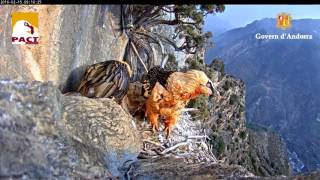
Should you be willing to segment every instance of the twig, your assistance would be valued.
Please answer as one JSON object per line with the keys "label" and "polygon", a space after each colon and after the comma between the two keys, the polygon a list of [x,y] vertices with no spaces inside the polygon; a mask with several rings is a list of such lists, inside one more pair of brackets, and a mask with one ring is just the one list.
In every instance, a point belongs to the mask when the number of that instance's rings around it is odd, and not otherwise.
{"label": "twig", "polygon": [[155,151],[151,150],[143,150],[145,151],[141,151],[140,153],[145,155],[152,156],[156,156],[157,154]]}
{"label": "twig", "polygon": [[211,145],[209,145],[209,153],[213,159],[215,163],[216,161],[217,163],[217,160],[215,156],[212,151],[213,150],[213,146]]}
{"label": "twig", "polygon": [[153,149],[150,150],[154,151],[157,155],[161,155],[161,150],[153,148]]}
{"label": "twig", "polygon": [[127,174],[127,176],[128,180],[132,179],[130,178],[130,174],[132,170],[132,167],[134,166],[130,165],[130,167],[126,174]]}
{"label": "twig", "polygon": [[164,149],[166,148],[161,144],[150,140],[143,140],[143,142],[146,142],[160,147]]}
{"label": "twig", "polygon": [[163,155],[181,146],[187,145],[191,142],[187,140],[187,141],[179,143],[173,146],[162,151],[161,154]]}
{"label": "twig", "polygon": [[169,56],[166,54],[161,63],[161,67],[164,68],[167,62]]}
{"label": "twig", "polygon": [[139,54],[135,46],[131,41],[130,44],[132,47],[138,58],[142,64],[144,68],[146,71],[147,73],[148,71],[148,70],[145,64]]}
{"label": "twig", "polygon": [[188,112],[195,111],[199,111],[199,109],[195,108],[186,108],[182,109],[182,112]]}
{"label": "twig", "polygon": [[206,135],[202,136],[198,135],[193,135],[195,136],[188,136],[187,139],[204,139],[208,138],[210,141],[210,138]]}
{"label": "twig", "polygon": [[140,159],[148,159],[157,157],[159,156],[152,156],[148,154],[146,154],[140,153],[137,158]]}

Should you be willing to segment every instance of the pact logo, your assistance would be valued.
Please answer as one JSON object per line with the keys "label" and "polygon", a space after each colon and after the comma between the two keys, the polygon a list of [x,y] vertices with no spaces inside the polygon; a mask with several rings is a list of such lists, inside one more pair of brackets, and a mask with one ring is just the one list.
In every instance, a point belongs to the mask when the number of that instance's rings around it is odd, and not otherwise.
{"label": "pact logo", "polygon": [[38,44],[39,40],[39,36],[38,25],[39,27],[38,20],[38,13],[34,12],[13,12],[12,15],[12,29],[13,27],[12,36],[12,44]]}

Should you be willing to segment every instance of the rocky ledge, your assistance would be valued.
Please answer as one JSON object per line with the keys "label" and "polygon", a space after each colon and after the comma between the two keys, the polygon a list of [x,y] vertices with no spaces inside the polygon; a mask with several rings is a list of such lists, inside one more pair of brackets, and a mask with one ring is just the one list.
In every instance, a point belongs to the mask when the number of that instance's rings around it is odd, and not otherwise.
{"label": "rocky ledge", "polygon": [[[110,99],[91,99],[76,95],[63,95],[56,87],[49,83],[34,82],[30,83],[7,80],[1,80],[0,86],[0,179],[114,179],[184,179],[188,176],[188,179],[260,179],[241,166],[223,164],[216,160],[207,144],[200,140],[202,138],[195,122],[184,123],[188,120],[184,116],[173,133],[176,138],[166,141],[161,138],[164,134],[160,133],[151,135],[140,125],[145,122],[137,122],[116,103]],[[149,152],[154,149],[150,148],[150,143],[155,147],[160,148],[148,157],[141,158],[143,153]],[[315,173],[301,175],[293,178],[316,177],[320,173]],[[274,179],[290,179],[292,178],[281,176]],[[160,145],[151,138],[158,138]]]}
{"label": "rocky ledge", "polygon": [[118,167],[127,160],[134,160],[137,156],[140,150],[141,142],[131,116],[125,113],[120,106],[110,99],[90,99],[79,96],[65,96],[60,93],[59,90],[49,83],[34,82],[30,84],[24,82],[0,81],[0,145],[0,178],[35,179],[65,179],[69,177],[89,178],[87,179],[106,177],[119,176]]}
{"label": "rocky ledge", "polygon": [[[184,160],[175,158],[172,154],[168,153],[148,159],[137,159],[142,149],[142,140],[141,135],[132,117],[125,112],[120,106],[110,99],[91,99],[75,95],[64,95],[54,86],[50,83],[33,82],[31,83],[2,80],[0,84],[0,179],[55,179],[78,178],[91,179],[95,178],[102,179],[124,179],[130,177],[137,179],[161,178],[169,178],[178,173],[181,178],[187,175],[197,177],[207,176],[218,177],[244,176],[251,176],[253,175],[241,167],[228,167],[219,166],[213,161],[208,160],[209,154],[199,154],[207,159],[207,163],[193,163],[185,164]],[[195,144],[190,143],[195,150]],[[230,171],[225,171],[226,167]]]}

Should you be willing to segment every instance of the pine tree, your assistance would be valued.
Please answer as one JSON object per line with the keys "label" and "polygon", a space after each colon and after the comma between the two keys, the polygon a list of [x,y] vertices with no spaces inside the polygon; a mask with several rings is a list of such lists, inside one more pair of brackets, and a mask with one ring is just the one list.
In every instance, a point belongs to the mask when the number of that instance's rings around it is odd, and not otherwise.
{"label": "pine tree", "polygon": [[[161,54],[161,64],[163,68],[169,58],[169,54],[165,50],[164,46],[168,45],[174,48],[175,51],[181,51],[190,54],[195,54],[200,50],[204,48],[211,36],[211,32],[204,33],[202,28],[205,16],[209,14],[221,13],[225,9],[224,5],[161,5],[157,6],[151,5],[122,5],[121,11],[122,19],[122,31],[127,35],[129,40],[126,48],[125,59],[133,66],[134,74],[138,75],[136,78],[139,79],[139,75],[143,73],[155,65],[157,54]],[[163,35],[155,30],[160,26],[169,26],[174,28],[174,33],[169,35]],[[161,51],[157,53],[155,47]]]}

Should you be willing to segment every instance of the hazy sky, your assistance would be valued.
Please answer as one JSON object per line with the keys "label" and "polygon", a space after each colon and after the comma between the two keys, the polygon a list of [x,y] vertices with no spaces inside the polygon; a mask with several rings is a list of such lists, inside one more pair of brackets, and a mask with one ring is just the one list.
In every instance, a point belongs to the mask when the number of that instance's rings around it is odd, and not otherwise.
{"label": "hazy sky", "polygon": [[283,12],[290,13],[293,19],[310,18],[316,19],[320,19],[320,5],[224,5],[227,7],[223,13],[219,13],[215,15],[208,15],[206,22],[207,26],[211,26],[211,24],[219,23],[224,22],[228,24],[227,26],[232,28],[245,26],[255,20],[258,20],[264,18],[276,18],[277,14]]}

